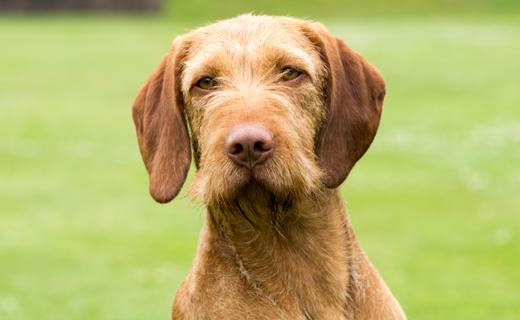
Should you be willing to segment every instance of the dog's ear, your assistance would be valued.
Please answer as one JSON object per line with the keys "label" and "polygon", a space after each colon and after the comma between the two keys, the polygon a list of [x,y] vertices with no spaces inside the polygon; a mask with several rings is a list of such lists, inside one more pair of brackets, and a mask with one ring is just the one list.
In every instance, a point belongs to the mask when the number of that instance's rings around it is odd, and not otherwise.
{"label": "dog's ear", "polygon": [[178,193],[183,185],[191,162],[191,155],[188,131],[184,114],[183,100],[180,88],[181,61],[183,54],[181,39],[176,39],[168,53],[140,90],[132,108],[132,115],[136,129],[139,146],[143,160],[149,174],[149,189],[152,196],[157,202],[164,203],[171,201]]}
{"label": "dog's ear", "polygon": [[324,27],[318,24],[313,24],[314,30],[317,35],[317,43],[321,56],[327,67],[326,98],[326,118],[318,137],[316,149],[319,164],[325,174],[323,181],[326,186],[330,188],[337,187],[343,182],[354,165],[367,150],[374,138],[379,124],[385,92],[385,83],[379,72],[360,55],[349,47],[341,40],[329,34]]}

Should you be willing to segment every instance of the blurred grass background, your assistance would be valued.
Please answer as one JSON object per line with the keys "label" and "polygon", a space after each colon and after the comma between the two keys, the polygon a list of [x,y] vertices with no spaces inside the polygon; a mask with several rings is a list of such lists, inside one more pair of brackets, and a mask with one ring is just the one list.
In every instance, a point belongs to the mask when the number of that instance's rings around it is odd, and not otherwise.
{"label": "blurred grass background", "polygon": [[360,2],[272,1],[245,3],[232,0],[213,2],[194,0],[187,2],[169,2],[159,15],[33,14],[0,15],[0,187],[0,320],[53,319],[167,319],[175,290],[190,268],[205,210],[200,204],[191,204],[185,195],[166,205],[157,205],[147,194],[147,176],[140,160],[129,109],[137,90],[167,50],[172,38],[196,25],[243,12],[287,14],[320,20],[381,69],[389,88],[380,131],[371,149],[356,167],[342,189],[360,241],[412,319],[518,319],[520,315],[520,168],[520,1],[425,1],[395,0],[391,6],[381,0]]}
{"label": "blurred grass background", "polygon": [[165,7],[164,14],[173,18],[181,20],[202,21],[225,18],[245,12],[253,12],[259,14],[291,15],[316,19],[317,18],[328,20],[346,18],[388,17],[425,16],[473,16],[506,15],[515,17],[520,10],[520,2],[516,0],[394,0],[390,3],[386,0],[367,0],[363,1],[349,0],[307,0],[303,2],[299,0],[252,0],[248,1],[232,0],[211,1],[201,0],[192,0],[188,1],[167,1]]}

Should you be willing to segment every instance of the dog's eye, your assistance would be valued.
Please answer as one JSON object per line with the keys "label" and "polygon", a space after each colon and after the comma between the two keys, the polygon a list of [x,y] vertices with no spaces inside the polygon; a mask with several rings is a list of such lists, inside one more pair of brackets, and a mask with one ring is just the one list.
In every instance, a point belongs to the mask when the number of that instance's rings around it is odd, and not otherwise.
{"label": "dog's eye", "polygon": [[301,72],[295,69],[290,67],[287,67],[282,70],[282,79],[283,81],[287,81],[295,79],[301,75]]}
{"label": "dog's eye", "polygon": [[197,81],[196,86],[200,88],[205,90],[209,90],[216,86],[216,80],[213,78],[206,76]]}

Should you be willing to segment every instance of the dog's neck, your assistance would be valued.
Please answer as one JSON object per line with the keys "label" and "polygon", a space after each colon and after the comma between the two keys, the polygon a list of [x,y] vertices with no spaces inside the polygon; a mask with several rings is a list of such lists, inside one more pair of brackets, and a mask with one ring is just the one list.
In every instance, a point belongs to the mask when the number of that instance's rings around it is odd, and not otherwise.
{"label": "dog's neck", "polygon": [[270,299],[286,303],[290,300],[305,304],[304,308],[317,310],[325,304],[344,304],[348,284],[349,260],[354,242],[354,235],[345,214],[341,198],[336,190],[327,190],[320,196],[303,197],[296,201],[290,198],[278,199],[262,188],[252,187],[226,206],[210,207],[208,217],[208,228],[217,243],[228,250],[222,251],[230,263],[234,264],[249,285]]}

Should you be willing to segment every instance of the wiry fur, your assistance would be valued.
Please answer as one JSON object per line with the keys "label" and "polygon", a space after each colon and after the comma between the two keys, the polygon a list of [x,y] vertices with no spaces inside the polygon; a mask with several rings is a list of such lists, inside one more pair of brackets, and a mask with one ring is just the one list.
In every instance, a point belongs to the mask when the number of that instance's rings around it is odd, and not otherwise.
{"label": "wiry fur", "polygon": [[[402,310],[358,244],[336,187],[345,177],[352,166],[368,147],[377,128],[384,91],[384,82],[375,69],[360,56],[329,35],[321,25],[290,18],[245,15],[198,29],[174,41],[176,55],[169,57],[174,62],[177,82],[168,89],[176,92],[177,100],[188,120],[197,172],[190,189],[191,194],[204,202],[208,209],[192,271],[178,290],[173,309],[173,320],[229,319],[346,320],[359,319],[405,319]],[[273,133],[275,143],[274,152],[268,160],[251,170],[236,165],[227,156],[224,141],[233,127],[246,123],[260,124]],[[166,105],[145,105],[141,98],[134,106],[136,124],[147,129],[143,114],[152,114]],[[201,92],[193,84],[207,74],[216,77],[218,88],[209,92]],[[291,82],[281,81],[280,69],[289,66],[305,71],[302,76]],[[354,118],[332,119],[354,127],[343,128],[340,122],[331,123],[331,114],[350,115]],[[165,188],[154,188],[167,191],[153,197],[168,201],[172,197]],[[153,148],[143,159],[162,159]],[[335,173],[335,162],[344,158],[349,162],[337,163],[343,171]],[[348,135],[346,148],[342,141],[344,133]],[[140,142],[147,141],[142,136],[143,129],[139,129]],[[183,178],[175,180],[177,189],[183,182]],[[340,79],[350,72],[348,81]],[[178,138],[171,134],[172,144]]]}
{"label": "wiry fur", "polygon": [[[233,197],[249,180],[249,172],[229,162],[223,145],[228,132],[239,123],[260,123],[275,134],[277,151],[270,161],[254,172],[255,178],[269,185],[270,189],[281,197],[291,195],[302,196],[318,190],[321,172],[315,161],[315,138],[323,117],[323,84],[325,69],[317,52],[293,48],[280,40],[281,46],[272,46],[273,40],[277,38],[289,37],[307,47],[311,44],[305,36],[268,28],[265,25],[279,23],[271,19],[249,19],[245,15],[232,22],[226,21],[195,31],[190,38],[190,48],[185,64],[182,86],[193,135],[201,152],[199,168],[190,191],[208,203],[221,202]],[[289,63],[299,65],[308,70],[310,79],[298,88],[288,85],[281,85],[278,69]],[[208,73],[219,74],[220,89],[211,94],[193,96],[190,87],[193,81]],[[293,49],[299,50],[296,61],[292,55]],[[293,90],[298,90],[299,94],[287,94]],[[265,31],[259,33],[254,31],[260,28]],[[213,41],[204,41],[209,35]]]}

